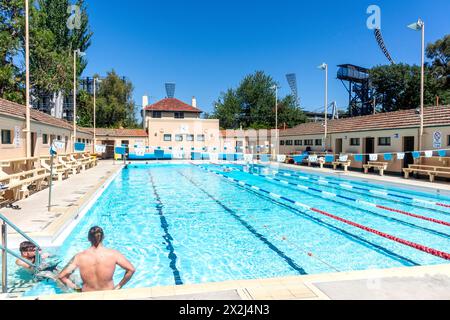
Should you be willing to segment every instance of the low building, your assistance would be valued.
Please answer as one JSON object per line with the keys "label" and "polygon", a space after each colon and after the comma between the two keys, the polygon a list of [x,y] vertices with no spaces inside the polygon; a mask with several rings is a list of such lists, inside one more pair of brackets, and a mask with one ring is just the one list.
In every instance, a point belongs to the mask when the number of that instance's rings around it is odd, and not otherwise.
{"label": "low building", "polygon": [[192,99],[192,105],[187,104],[175,98],[166,98],[144,108],[144,122],[148,135],[149,148],[156,148],[188,151],[193,150],[204,150],[213,151],[215,147],[218,151],[220,144],[219,119],[202,119],[200,116],[202,112],[197,106],[195,98]]}
{"label": "low building", "polygon": [[[148,136],[146,130],[140,129],[112,129],[96,128],[96,145],[106,145],[106,152],[101,156],[104,158],[114,158],[114,147],[126,145],[125,146],[130,146],[131,150],[135,146],[148,146]],[[93,135],[93,129],[89,128],[90,129]]]}
{"label": "low building", "polygon": [[[393,112],[328,121],[328,131],[325,149],[337,155],[342,154],[374,154],[419,151],[420,114],[415,109]],[[324,135],[324,125],[320,123],[305,123],[290,129],[280,130],[280,154],[294,154],[309,150],[319,152],[325,151],[323,143]],[[420,151],[450,149],[450,106],[440,106],[438,107],[428,107],[424,109],[424,130],[422,147]],[[414,162],[411,154],[407,154],[404,160],[394,160],[389,162],[388,171],[399,173],[405,167]],[[450,165],[450,160],[443,157],[422,160],[427,163],[440,161],[440,165]],[[363,163],[352,161],[352,168],[359,169],[369,161],[369,157],[365,155]]]}
{"label": "low building", "polygon": [[[1,133],[0,148],[0,160],[26,157],[26,123],[25,119],[26,111],[26,107],[0,98],[0,129]],[[30,110],[31,120],[31,153],[33,157],[44,156],[49,155],[49,150],[53,140],[65,141],[65,148],[64,152],[72,152],[73,148],[73,128],[72,124],[64,120],[53,117],[45,113],[32,109]],[[93,137],[88,130],[81,128],[77,128],[77,141],[86,143],[87,149],[92,148]]]}

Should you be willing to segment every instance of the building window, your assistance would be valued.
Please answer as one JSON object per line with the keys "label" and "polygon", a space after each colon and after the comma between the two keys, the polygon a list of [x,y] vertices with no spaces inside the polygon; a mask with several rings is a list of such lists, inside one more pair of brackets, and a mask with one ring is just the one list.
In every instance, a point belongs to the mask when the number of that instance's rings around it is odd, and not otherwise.
{"label": "building window", "polygon": [[176,141],[180,142],[183,141],[183,135],[179,134],[175,135],[175,141]]}
{"label": "building window", "polygon": [[295,146],[302,146],[302,140],[295,140],[294,142]]}
{"label": "building window", "polygon": [[293,140],[286,140],[286,146],[292,146],[293,144]]}
{"label": "building window", "polygon": [[188,134],[187,136],[186,134],[187,141],[194,141],[194,135],[190,134]]}
{"label": "building window", "polygon": [[315,145],[317,146],[321,146],[322,144],[322,139],[315,139]]}
{"label": "building window", "polygon": [[308,139],[304,140],[304,145],[307,146],[313,146],[313,142],[315,142],[311,139]]}
{"label": "building window", "polygon": [[280,145],[283,146],[285,145],[285,141],[284,140],[280,140]]}
{"label": "building window", "polygon": [[170,134],[164,134],[164,141],[172,141],[172,135]]}
{"label": "building window", "polygon": [[162,112],[160,111],[153,111],[152,114],[152,118],[162,118]]}
{"label": "building window", "polygon": [[447,145],[450,146],[450,135],[448,135],[447,138]]}
{"label": "building window", "polygon": [[4,144],[12,144],[11,130],[1,130],[1,143]]}
{"label": "building window", "polygon": [[204,134],[201,134],[197,135],[197,141],[205,141],[205,135]]}
{"label": "building window", "polygon": [[378,145],[381,146],[390,146],[391,144],[391,138],[389,137],[379,137],[378,140]]}
{"label": "building window", "polygon": [[350,146],[360,146],[360,138],[351,138],[350,141]]}
{"label": "building window", "polygon": [[48,139],[48,135],[47,134],[43,134],[42,137],[42,143],[45,144],[45,145],[49,143]]}
{"label": "building window", "polygon": [[184,112],[175,112],[174,114],[174,118],[177,119],[184,119]]}

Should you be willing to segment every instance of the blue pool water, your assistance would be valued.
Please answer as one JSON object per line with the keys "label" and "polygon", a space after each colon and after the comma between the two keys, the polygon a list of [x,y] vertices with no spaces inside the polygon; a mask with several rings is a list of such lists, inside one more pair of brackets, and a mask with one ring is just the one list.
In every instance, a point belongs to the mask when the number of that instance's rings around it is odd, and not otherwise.
{"label": "blue pool water", "polygon": [[[450,204],[449,198],[395,188],[375,186],[359,182],[294,172],[311,180],[280,175],[287,170],[278,172],[266,167],[245,167],[234,164],[231,171],[224,171],[225,167],[209,164],[197,165],[149,165],[131,165],[116,177],[56,252],[65,264],[78,252],[88,248],[87,233],[90,227],[99,224],[105,231],[105,245],[121,251],[136,267],[137,271],[126,287],[132,288],[274,277],[344,271],[422,265],[445,264],[447,260],[377,235],[291,203],[214,174],[216,172],[235,179],[382,232],[444,252],[450,252],[450,226],[373,207],[361,205],[345,198],[359,199],[387,207],[450,223],[450,209],[411,201],[407,197]],[[344,183],[353,186],[379,190],[408,197],[382,196],[321,182],[316,179]],[[25,292],[29,296],[61,292],[53,283],[41,282]],[[313,188],[315,190],[301,190],[285,181]],[[124,273],[119,268],[114,281],[119,282]],[[343,196],[339,198],[326,196],[321,190]],[[12,277],[19,279],[18,271],[11,267]],[[270,180],[266,177],[276,177],[286,182]]]}

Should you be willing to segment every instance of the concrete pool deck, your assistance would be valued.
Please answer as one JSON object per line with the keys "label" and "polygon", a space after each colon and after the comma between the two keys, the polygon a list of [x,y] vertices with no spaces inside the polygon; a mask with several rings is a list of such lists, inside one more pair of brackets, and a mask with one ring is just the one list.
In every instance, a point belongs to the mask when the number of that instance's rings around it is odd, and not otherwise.
{"label": "concrete pool deck", "polygon": [[[130,289],[102,292],[45,296],[38,299],[179,299],[181,295],[186,299],[200,299],[229,300],[234,298],[248,300],[293,299],[312,299],[316,300],[329,299],[409,299],[450,299],[450,264],[402,268],[379,270],[371,270],[267,279],[229,281],[225,282],[178,286]],[[51,246],[56,237],[62,233],[68,226],[102,191],[113,177],[122,167],[121,162],[106,160],[99,162],[98,166],[64,181],[55,183],[53,191],[54,203],[50,213],[47,207],[48,189],[34,194],[27,199],[16,202],[23,210],[1,209],[1,213],[13,222],[44,247]],[[368,175],[357,172],[347,172],[299,166],[271,163],[272,166],[314,173],[323,173],[338,177],[345,177],[375,183],[388,183],[400,187],[419,189],[423,191],[450,196],[450,185],[439,182],[431,183],[426,180],[404,179],[399,177]],[[9,229],[8,239],[10,248],[16,248],[21,239]],[[165,161],[162,163],[205,163],[201,161]],[[422,293],[411,295],[413,288]]]}

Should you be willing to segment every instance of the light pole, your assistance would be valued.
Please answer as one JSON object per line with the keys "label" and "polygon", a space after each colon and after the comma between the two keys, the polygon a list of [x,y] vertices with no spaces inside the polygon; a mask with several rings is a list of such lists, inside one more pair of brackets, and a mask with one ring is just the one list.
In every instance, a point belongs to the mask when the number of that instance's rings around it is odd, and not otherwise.
{"label": "light pole", "polygon": [[102,81],[103,80],[96,78],[98,77],[94,77],[93,83],[94,85],[93,91],[94,95],[94,100],[93,121],[93,130],[94,128],[93,136],[94,134],[93,141],[93,153],[95,153],[96,137],[96,83],[101,83]]}
{"label": "light pole", "polygon": [[30,52],[29,47],[29,0],[25,0],[25,58],[26,80],[26,130],[25,128],[26,136],[26,157],[28,158],[32,156],[31,151],[31,140],[30,107],[31,109],[30,102],[30,84],[29,61]]}
{"label": "light pole", "polygon": [[277,156],[279,154],[278,131],[278,87],[279,86],[275,85],[270,88],[275,90],[275,129],[276,133],[275,144],[275,152]]}
{"label": "light pole", "polygon": [[326,150],[327,143],[328,115],[328,69],[328,65],[325,63],[324,63],[318,67],[320,69],[325,71],[325,97],[324,114],[325,118],[324,127],[324,140],[323,145]]}
{"label": "light pole", "polygon": [[422,31],[421,44],[421,82],[420,103],[420,123],[419,146],[419,150],[422,151],[423,139],[424,114],[424,71],[425,49],[425,24],[419,17],[418,21],[412,24],[408,25],[408,29],[409,28],[416,31]]}
{"label": "light pole", "polygon": [[84,57],[85,53],[80,51],[79,49],[75,50],[74,50],[73,54],[74,60],[73,81],[74,86],[73,89],[73,152],[75,152],[76,134],[76,105],[77,85],[77,72],[76,61],[78,56],[82,57],[83,55]]}

